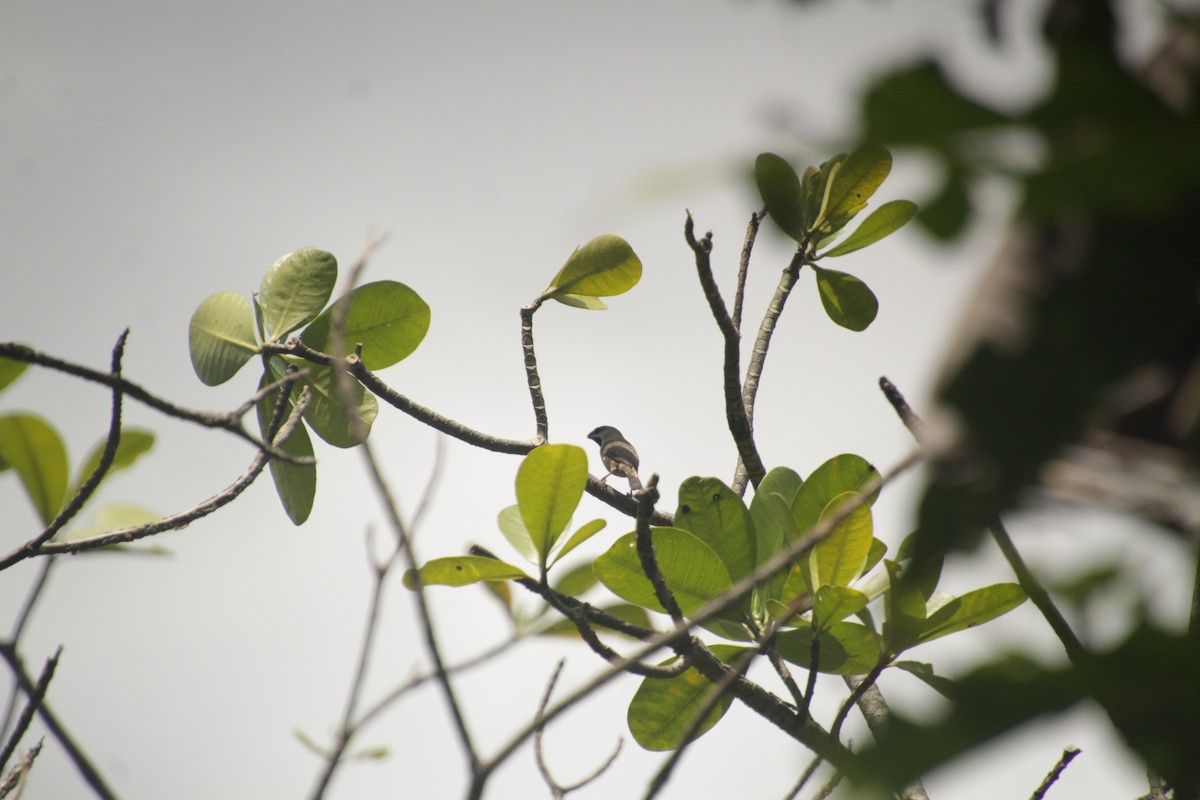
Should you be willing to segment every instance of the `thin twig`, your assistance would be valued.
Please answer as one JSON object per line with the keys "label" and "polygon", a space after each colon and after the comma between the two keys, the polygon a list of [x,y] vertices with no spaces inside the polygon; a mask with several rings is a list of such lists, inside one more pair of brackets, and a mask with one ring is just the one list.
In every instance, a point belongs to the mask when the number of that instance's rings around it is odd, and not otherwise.
{"label": "thin twig", "polygon": [[739,265],[732,318],[734,326],[740,333],[744,300],[745,288],[752,251],[761,222],[766,213],[765,208],[760,211],[752,212],[750,221],[748,225],[739,261]]}
{"label": "thin twig", "polygon": [[[7,644],[16,650],[24,630],[31,616],[34,607],[48,581],[50,571],[57,559],[53,557],[46,557],[41,563],[38,573],[30,587],[19,611]],[[15,682],[11,687],[3,716],[0,720],[0,737],[7,732],[16,712],[16,704],[19,693],[19,689]]]}
{"label": "thin twig", "polygon": [[7,767],[8,763],[28,729],[37,710],[43,701],[49,684],[54,674],[62,649],[60,646],[46,662],[35,686],[19,716],[12,732],[0,753],[0,774]]}
{"label": "thin twig", "polygon": [[1077,748],[1073,746],[1069,746],[1064,749],[1060,758],[1054,767],[1046,776],[1042,782],[1031,796],[1030,800],[1043,800],[1047,792],[1050,788],[1059,778],[1065,769],[1070,763],[1081,751]]}
{"label": "thin twig", "polygon": [[752,427],[743,402],[740,369],[740,337],[722,299],[713,275],[710,256],[712,248],[711,232],[698,241],[694,234],[694,222],[689,212],[685,224],[685,239],[693,251],[698,275],[704,295],[724,340],[723,385],[727,425],[751,482],[757,487],[766,472],[754,440]]}
{"label": "thin twig", "polygon": [[[98,770],[54,715],[47,703],[43,701],[37,708],[38,715],[49,732],[60,744],[68,758],[76,768],[85,782],[100,800],[116,800],[116,795],[108,785]],[[21,689],[28,697],[32,697],[35,690],[33,682],[25,671],[17,654],[10,645],[0,644],[0,655],[7,663]]]}
{"label": "thin twig", "polygon": [[[603,773],[609,769],[621,752],[623,742],[619,737],[614,750],[605,761],[589,774],[575,783],[568,785],[561,785],[553,778],[545,761],[542,743],[545,725],[540,725],[533,734],[533,742],[536,764],[544,780],[551,791],[554,800],[562,800],[570,793],[584,787],[598,779]],[[541,719],[566,660],[560,658],[548,682],[537,710],[536,721]]]}
{"label": "thin twig", "polygon": [[793,800],[797,797],[822,763],[823,759],[818,756],[813,758],[809,765],[801,775],[797,782],[785,797],[784,800]]}
{"label": "thin twig", "polygon": [[540,297],[532,303],[521,308],[521,344],[528,388],[534,413],[536,430],[535,440],[539,444],[548,440],[548,415],[539,374],[533,336],[533,317],[544,301]]}

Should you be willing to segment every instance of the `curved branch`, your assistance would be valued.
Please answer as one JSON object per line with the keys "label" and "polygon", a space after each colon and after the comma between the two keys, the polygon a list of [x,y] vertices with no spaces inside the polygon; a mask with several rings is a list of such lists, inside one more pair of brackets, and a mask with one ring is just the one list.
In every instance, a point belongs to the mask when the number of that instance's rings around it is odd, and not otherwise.
{"label": "curved branch", "polygon": [[521,343],[528,387],[532,401],[536,428],[536,438],[539,444],[548,440],[548,416],[538,369],[533,337],[533,316],[542,303],[541,297],[521,309]]}

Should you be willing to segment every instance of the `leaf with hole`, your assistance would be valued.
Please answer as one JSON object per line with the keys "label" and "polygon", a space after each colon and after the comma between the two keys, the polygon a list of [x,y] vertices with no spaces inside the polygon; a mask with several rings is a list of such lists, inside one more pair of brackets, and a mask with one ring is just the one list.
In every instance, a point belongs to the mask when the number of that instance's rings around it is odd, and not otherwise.
{"label": "leaf with hole", "polygon": [[528,577],[523,571],[514,566],[498,560],[481,556],[459,556],[434,559],[422,566],[419,571],[408,570],[401,580],[406,588],[413,589],[417,586],[416,580],[418,575],[422,585],[464,586],[483,581],[508,580]]}

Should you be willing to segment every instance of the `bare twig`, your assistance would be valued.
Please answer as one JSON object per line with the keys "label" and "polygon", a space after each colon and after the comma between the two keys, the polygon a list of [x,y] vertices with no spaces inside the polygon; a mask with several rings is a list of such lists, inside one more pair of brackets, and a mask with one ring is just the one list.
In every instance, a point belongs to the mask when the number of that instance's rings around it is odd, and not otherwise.
{"label": "bare twig", "polygon": [[823,759],[818,756],[813,758],[796,783],[785,797],[784,800],[794,800],[800,793],[822,763]]}
{"label": "bare twig", "polygon": [[53,677],[61,651],[61,646],[46,662],[26,705],[19,716],[13,730],[0,753],[0,774],[4,771],[31,723],[34,715],[44,699],[49,683]]}
{"label": "bare twig", "polygon": [[734,326],[740,333],[744,300],[745,288],[752,251],[761,222],[766,213],[765,209],[751,214],[739,261],[739,265],[732,318]]}
{"label": "bare twig", "polygon": [[[609,757],[590,774],[570,785],[561,785],[553,778],[545,761],[542,744],[544,726],[538,726],[533,735],[533,742],[536,764],[544,780],[551,791],[554,800],[562,800],[570,793],[584,787],[598,779],[615,761],[621,752],[623,741],[618,737],[617,745]],[[535,722],[541,718],[566,660],[560,659],[547,683],[547,687],[539,704]]]}
{"label": "bare twig", "polygon": [[44,741],[40,740],[16,763],[13,768],[0,782],[0,799],[7,797],[15,791],[16,797],[20,797],[21,791],[28,774],[35,760],[40,753]]}
{"label": "bare twig", "polygon": [[[107,784],[97,769],[79,746],[61,724],[44,700],[37,708],[38,715],[50,733],[60,745],[85,782],[96,796],[102,800],[115,800],[117,796]],[[21,689],[31,699],[37,689],[25,670],[16,652],[10,645],[0,643],[0,655],[7,663]]]}
{"label": "bare twig", "polygon": [[1069,764],[1081,751],[1077,748],[1073,746],[1069,746],[1064,749],[1060,758],[1054,767],[1046,776],[1042,782],[1031,796],[1031,800],[1042,800],[1052,785],[1058,780],[1062,773]]}
{"label": "bare twig", "polygon": [[[24,630],[31,616],[34,607],[48,581],[49,574],[56,560],[55,556],[43,559],[36,576],[28,591],[16,618],[7,644],[16,650]],[[0,737],[7,732],[15,714],[19,689],[15,682],[11,688],[3,716],[0,720]]]}
{"label": "bare twig", "polygon": [[710,255],[712,247],[711,232],[697,241],[694,232],[694,222],[689,212],[685,224],[685,239],[693,251],[698,275],[704,294],[724,340],[723,385],[727,425],[750,480],[756,487],[766,472],[754,441],[752,427],[743,402],[740,369],[740,337],[737,329],[730,317],[713,276]]}

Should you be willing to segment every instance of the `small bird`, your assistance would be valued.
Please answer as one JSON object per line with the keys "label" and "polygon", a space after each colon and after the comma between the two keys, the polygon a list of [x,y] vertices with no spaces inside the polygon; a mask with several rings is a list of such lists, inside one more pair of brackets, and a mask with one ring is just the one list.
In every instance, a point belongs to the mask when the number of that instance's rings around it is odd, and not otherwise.
{"label": "small bird", "polygon": [[639,459],[635,449],[615,427],[601,425],[588,434],[588,438],[598,444],[603,465],[609,471],[600,482],[604,483],[611,474],[627,479],[631,491],[641,490],[642,486],[638,473]]}

